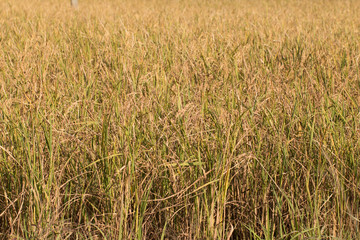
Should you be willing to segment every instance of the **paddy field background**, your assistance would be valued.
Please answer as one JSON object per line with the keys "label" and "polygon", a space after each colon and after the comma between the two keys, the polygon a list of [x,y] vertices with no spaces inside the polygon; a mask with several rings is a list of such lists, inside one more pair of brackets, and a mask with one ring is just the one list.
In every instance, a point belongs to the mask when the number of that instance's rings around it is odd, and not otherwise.
{"label": "paddy field background", "polygon": [[71,8],[69,1],[51,0],[5,0],[0,2],[0,239],[356,239],[360,238],[360,23],[360,2],[352,0],[339,1],[251,0],[168,0],[110,0],[104,1],[80,0],[78,9]]}

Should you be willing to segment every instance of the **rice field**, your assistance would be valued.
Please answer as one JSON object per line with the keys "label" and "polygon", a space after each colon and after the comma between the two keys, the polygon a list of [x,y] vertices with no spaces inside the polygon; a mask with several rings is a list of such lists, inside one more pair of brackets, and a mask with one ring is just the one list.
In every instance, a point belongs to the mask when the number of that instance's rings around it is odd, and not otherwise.
{"label": "rice field", "polygon": [[70,1],[48,0],[2,0],[0,4],[0,239],[292,239],[360,239],[360,2],[355,0],[303,0],[191,0],[80,0],[77,8],[71,7]]}

